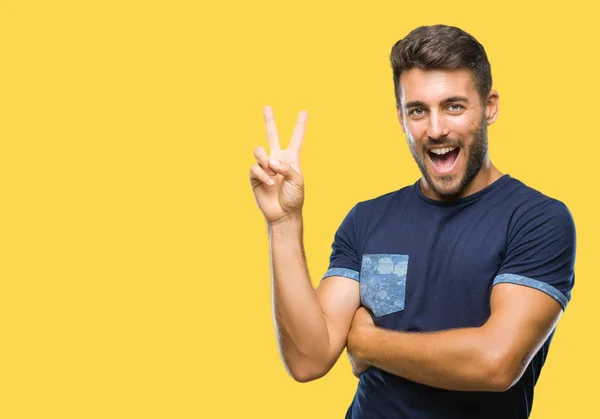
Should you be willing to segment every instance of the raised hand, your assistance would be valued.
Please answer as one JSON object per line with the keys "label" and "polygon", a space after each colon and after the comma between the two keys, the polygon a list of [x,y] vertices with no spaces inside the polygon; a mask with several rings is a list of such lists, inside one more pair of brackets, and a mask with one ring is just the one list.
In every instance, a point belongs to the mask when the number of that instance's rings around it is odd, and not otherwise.
{"label": "raised hand", "polygon": [[257,204],[270,225],[275,225],[290,218],[301,214],[304,196],[304,183],[300,168],[299,154],[304,136],[307,117],[307,112],[303,111],[299,114],[293,134],[288,147],[282,151],[279,143],[279,139],[272,109],[266,105],[264,112],[268,143],[270,148],[270,157],[263,147],[258,147],[253,151],[257,162],[250,170],[250,179]]}

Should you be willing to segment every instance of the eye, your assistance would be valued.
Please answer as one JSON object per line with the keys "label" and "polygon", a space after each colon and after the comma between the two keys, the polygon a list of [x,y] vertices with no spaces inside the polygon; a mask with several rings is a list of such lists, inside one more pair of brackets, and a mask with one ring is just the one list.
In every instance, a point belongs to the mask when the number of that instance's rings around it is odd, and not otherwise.
{"label": "eye", "polygon": [[423,108],[415,108],[411,110],[410,110],[409,114],[412,116],[421,116],[425,114],[425,109]]}
{"label": "eye", "polygon": [[455,104],[450,104],[448,108],[450,108],[448,109],[454,112],[457,112],[465,108],[461,105],[460,104],[454,103]]}

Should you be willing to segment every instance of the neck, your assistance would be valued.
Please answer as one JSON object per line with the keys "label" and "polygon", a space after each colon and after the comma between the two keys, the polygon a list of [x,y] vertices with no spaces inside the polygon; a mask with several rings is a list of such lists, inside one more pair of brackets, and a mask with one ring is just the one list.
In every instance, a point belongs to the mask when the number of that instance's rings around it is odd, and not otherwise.
{"label": "neck", "polygon": [[463,198],[478,192],[483,189],[490,185],[500,178],[503,174],[495,167],[489,159],[488,159],[482,167],[477,175],[473,179],[463,190],[460,194],[459,199]]}

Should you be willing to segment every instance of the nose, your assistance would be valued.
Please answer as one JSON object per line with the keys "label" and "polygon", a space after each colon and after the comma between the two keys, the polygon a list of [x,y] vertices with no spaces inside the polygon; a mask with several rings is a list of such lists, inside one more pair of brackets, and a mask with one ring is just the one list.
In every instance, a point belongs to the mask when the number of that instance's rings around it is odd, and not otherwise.
{"label": "nose", "polygon": [[449,129],[446,123],[444,116],[437,112],[432,111],[430,115],[427,131],[429,137],[436,140],[444,137],[449,134]]}

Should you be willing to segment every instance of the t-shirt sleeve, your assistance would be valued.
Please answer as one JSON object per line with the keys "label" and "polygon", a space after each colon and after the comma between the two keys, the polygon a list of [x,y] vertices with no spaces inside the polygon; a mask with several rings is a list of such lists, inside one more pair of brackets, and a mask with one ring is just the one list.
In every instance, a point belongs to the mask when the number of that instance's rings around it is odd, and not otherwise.
{"label": "t-shirt sleeve", "polygon": [[571,214],[564,204],[554,199],[545,203],[539,204],[520,217],[509,237],[506,256],[492,285],[500,283],[513,283],[534,288],[546,293],[558,301],[564,310],[571,298],[571,291],[574,285],[574,269],[576,245],[575,227]]}
{"label": "t-shirt sleeve", "polygon": [[359,281],[359,271],[360,267],[357,243],[357,212],[358,204],[351,209],[342,222],[335,235],[331,254],[329,267],[322,279],[332,276],[342,276]]}

